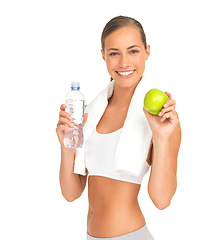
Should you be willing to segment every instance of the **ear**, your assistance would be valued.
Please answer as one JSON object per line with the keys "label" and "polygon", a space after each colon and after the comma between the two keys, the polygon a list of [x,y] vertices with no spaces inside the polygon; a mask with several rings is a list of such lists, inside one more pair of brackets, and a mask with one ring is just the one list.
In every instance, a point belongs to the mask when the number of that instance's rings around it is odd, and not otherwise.
{"label": "ear", "polygon": [[146,60],[147,60],[150,54],[150,45],[147,45],[146,54]]}
{"label": "ear", "polygon": [[101,49],[101,52],[103,60],[105,61],[105,55],[103,51],[103,49]]}

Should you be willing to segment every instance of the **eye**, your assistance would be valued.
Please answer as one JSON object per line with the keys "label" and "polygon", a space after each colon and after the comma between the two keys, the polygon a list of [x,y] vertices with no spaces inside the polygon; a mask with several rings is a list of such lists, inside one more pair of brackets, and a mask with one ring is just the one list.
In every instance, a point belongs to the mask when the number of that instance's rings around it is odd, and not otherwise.
{"label": "eye", "polygon": [[140,52],[137,50],[131,50],[130,53],[132,54]]}
{"label": "eye", "polygon": [[116,52],[112,52],[108,55],[113,56],[118,55],[118,53]]}

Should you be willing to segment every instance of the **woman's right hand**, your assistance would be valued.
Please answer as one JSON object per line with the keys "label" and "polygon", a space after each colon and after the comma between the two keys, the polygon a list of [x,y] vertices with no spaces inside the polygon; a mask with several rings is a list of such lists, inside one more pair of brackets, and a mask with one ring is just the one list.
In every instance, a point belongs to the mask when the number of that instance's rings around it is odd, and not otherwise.
{"label": "woman's right hand", "polygon": [[[63,103],[60,107],[59,118],[59,122],[58,120],[56,131],[58,138],[59,141],[62,146],[64,146],[64,136],[65,130],[72,131],[74,126],[74,124],[72,122],[73,119],[70,114],[65,111],[65,110],[67,106],[64,104]],[[84,126],[87,120],[88,113],[85,113],[84,116],[83,122],[83,126]]]}

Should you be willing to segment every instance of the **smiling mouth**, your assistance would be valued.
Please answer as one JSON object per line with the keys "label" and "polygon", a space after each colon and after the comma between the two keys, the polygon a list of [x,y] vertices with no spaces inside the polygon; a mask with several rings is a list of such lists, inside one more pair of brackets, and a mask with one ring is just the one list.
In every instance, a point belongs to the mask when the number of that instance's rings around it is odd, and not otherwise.
{"label": "smiling mouth", "polygon": [[123,76],[127,76],[133,74],[135,70],[131,70],[133,71],[125,71],[119,72],[121,71],[116,71],[119,75]]}

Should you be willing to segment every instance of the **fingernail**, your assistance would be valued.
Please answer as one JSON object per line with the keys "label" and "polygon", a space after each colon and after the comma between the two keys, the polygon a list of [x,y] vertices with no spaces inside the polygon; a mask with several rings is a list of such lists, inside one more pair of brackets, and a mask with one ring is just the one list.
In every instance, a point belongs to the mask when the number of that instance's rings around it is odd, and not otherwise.
{"label": "fingernail", "polygon": [[162,112],[161,112],[157,115],[160,116],[162,115]]}
{"label": "fingernail", "polygon": [[167,107],[167,104],[162,105],[165,107]]}

